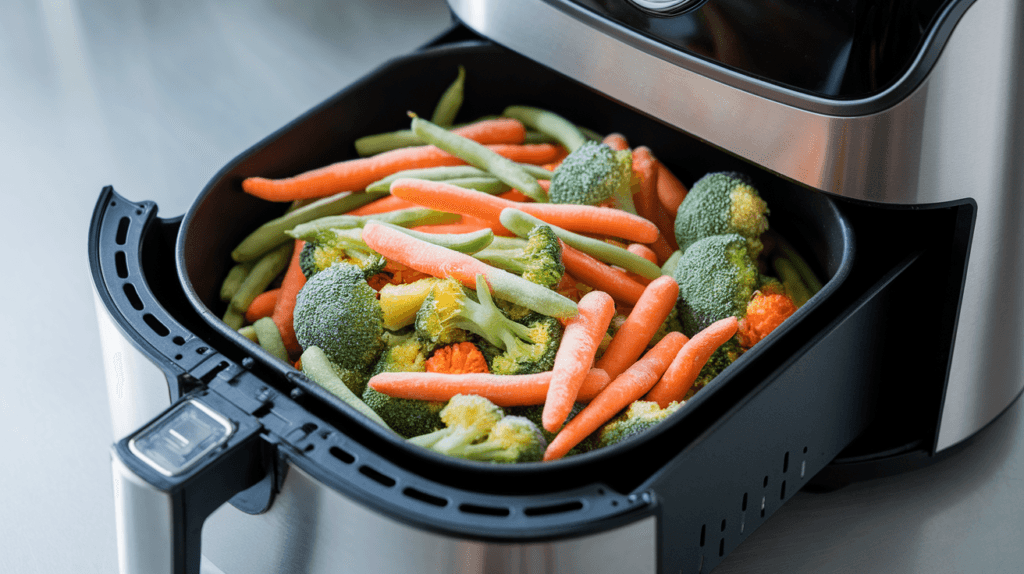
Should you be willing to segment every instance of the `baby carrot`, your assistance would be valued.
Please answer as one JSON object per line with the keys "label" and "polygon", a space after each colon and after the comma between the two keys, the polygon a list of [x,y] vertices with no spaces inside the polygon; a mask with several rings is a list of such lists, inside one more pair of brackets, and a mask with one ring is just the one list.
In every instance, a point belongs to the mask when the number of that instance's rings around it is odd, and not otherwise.
{"label": "baby carrot", "polygon": [[[463,160],[434,146],[419,146],[385,152],[375,156],[342,161],[288,178],[272,179],[257,177],[246,178],[241,184],[245,192],[269,201],[287,201],[328,196],[345,191],[357,191],[386,176],[402,170],[442,166],[464,165]],[[515,162],[538,164],[548,163],[558,156],[564,148],[551,144],[518,145],[514,144],[493,144],[484,147]]]}
{"label": "baby carrot", "polygon": [[613,236],[641,243],[650,243],[658,237],[658,228],[650,221],[618,209],[584,205],[515,202],[440,182],[406,179],[399,179],[391,184],[391,195],[434,209],[453,212],[497,221],[503,208],[516,208],[545,222],[570,231]]}
{"label": "baby carrot", "polygon": [[682,346],[685,336],[673,331],[660,341],[638,361],[611,382],[557,434],[548,446],[544,456],[544,462],[560,458],[632,402],[642,397],[658,380]]}
{"label": "baby carrot", "polygon": [[470,256],[423,241],[370,221],[363,229],[362,238],[369,247],[386,258],[421,272],[440,278],[452,277],[471,288],[475,288],[477,274],[483,275],[495,296],[518,303],[534,311],[557,318],[575,317],[577,311],[575,303],[562,295],[503,270],[488,265]]}
{"label": "baby carrot", "polygon": [[599,344],[607,330],[616,307],[611,296],[601,291],[591,291],[582,297],[578,303],[579,314],[567,321],[554,361],[551,378],[542,414],[543,427],[550,432],[557,432],[570,413],[584,379],[592,364]]}
{"label": "baby carrot", "polygon": [[[476,373],[460,374],[418,372],[403,372],[383,373],[373,376],[367,384],[372,388],[391,397],[435,401],[447,401],[457,394],[481,395],[500,407],[541,405],[545,400],[552,375],[551,371],[526,375],[500,375]],[[590,369],[585,376],[577,397],[580,402],[587,402],[599,394],[609,383],[608,375],[599,369]]]}
{"label": "baby carrot", "polygon": [[641,296],[625,321],[617,331],[601,359],[595,365],[607,371],[612,378],[620,374],[639,357],[658,329],[662,325],[676,303],[679,287],[675,279],[669,276],[662,276],[650,283],[644,290]]}
{"label": "baby carrot", "polygon": [[637,213],[641,216],[653,222],[659,230],[661,237],[671,249],[658,248],[667,252],[666,256],[678,248],[674,236],[674,218],[669,216],[661,204],[657,195],[657,184],[659,175],[658,164],[650,149],[645,146],[639,146],[633,150],[633,173],[639,178],[639,190],[633,195]]}
{"label": "baby carrot", "polygon": [[647,394],[646,400],[656,402],[663,408],[673,401],[681,401],[695,381],[701,369],[717,348],[727,341],[738,331],[738,320],[734,317],[728,317],[715,322],[697,334],[685,344],[671,363],[659,382]]}
{"label": "baby carrot", "polygon": [[658,256],[651,248],[646,245],[637,243],[632,243],[627,246],[627,251],[644,258],[651,262],[651,263],[658,264]]}
{"label": "baby carrot", "polygon": [[255,298],[254,299],[245,313],[245,320],[250,323],[255,323],[258,319],[271,316],[275,307],[280,289],[279,288],[266,291]]}
{"label": "baby carrot", "polygon": [[626,139],[621,133],[611,133],[603,138],[603,143],[616,151],[623,151],[629,149],[628,141]]}
{"label": "baby carrot", "polygon": [[306,278],[301,269],[299,260],[301,252],[306,242],[300,240],[296,240],[291,260],[283,278],[279,293],[271,318],[277,326],[285,348],[289,354],[297,356],[302,353],[302,349],[297,340],[293,325],[293,314],[297,295],[306,282]]}
{"label": "baby carrot", "polygon": [[579,281],[596,289],[606,292],[619,302],[633,305],[638,301],[644,290],[644,286],[627,276],[625,272],[610,266],[585,253],[563,243],[562,261],[568,272]]}
{"label": "baby carrot", "polygon": [[658,169],[657,187],[656,191],[661,204],[673,219],[676,214],[679,206],[689,191],[676,176],[663,164],[659,161],[657,165]]}

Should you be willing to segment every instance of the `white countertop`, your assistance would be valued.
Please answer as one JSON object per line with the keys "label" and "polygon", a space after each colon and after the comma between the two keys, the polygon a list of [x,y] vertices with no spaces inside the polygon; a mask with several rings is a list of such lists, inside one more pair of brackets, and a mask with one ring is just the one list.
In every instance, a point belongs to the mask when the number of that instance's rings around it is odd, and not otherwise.
{"label": "white countertop", "polygon": [[[0,153],[6,221],[0,227],[0,244],[8,279],[0,289],[5,305],[0,340],[5,372],[0,387],[0,432],[9,444],[0,478],[0,572],[106,574],[117,570],[108,448],[112,439],[85,242],[91,212],[101,187],[110,184],[130,200],[156,200],[164,217],[182,214],[208,179],[235,155],[385,60],[418,47],[446,27],[449,13],[441,0],[379,0],[375,2],[197,1],[183,5],[135,0],[96,2],[14,0],[0,6]],[[723,562],[717,572],[906,572],[910,573],[1019,572],[1024,566],[1024,425],[1019,401],[959,455],[924,469],[856,485],[828,494],[799,493]]]}

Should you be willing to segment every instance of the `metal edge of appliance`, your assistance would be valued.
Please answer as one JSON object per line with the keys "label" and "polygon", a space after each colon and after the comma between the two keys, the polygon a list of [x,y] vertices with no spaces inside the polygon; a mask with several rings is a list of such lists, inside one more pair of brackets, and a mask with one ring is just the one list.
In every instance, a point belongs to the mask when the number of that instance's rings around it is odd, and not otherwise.
{"label": "metal edge of appliance", "polygon": [[670,51],[610,21],[597,21],[583,9],[553,0],[448,0],[455,15],[474,31],[690,134],[795,181],[832,194],[877,203],[926,206],[969,198],[976,202],[977,212],[953,351],[936,435],[930,450],[933,454],[966,439],[999,415],[1024,388],[1024,300],[1020,297],[1024,284],[1018,255],[1024,247],[1019,215],[1024,209],[1024,171],[1018,157],[1024,153],[1024,111],[1013,105],[1024,97],[1024,6],[1012,0],[982,0],[951,3],[940,20],[922,55],[890,92],[904,95],[898,100],[885,94],[870,101],[821,101],[777,86],[753,84],[729,71]]}

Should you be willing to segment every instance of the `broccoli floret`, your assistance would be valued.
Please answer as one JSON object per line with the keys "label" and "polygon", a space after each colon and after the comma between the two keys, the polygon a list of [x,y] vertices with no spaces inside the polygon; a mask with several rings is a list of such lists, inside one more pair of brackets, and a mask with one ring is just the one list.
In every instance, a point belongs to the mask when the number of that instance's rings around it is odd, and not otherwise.
{"label": "broccoli floret", "polygon": [[683,253],[675,270],[675,278],[680,286],[677,308],[684,335],[691,337],[715,321],[731,316],[741,318],[745,315],[747,304],[759,284],[759,275],[755,264],[749,254],[745,237],[735,234],[712,236],[699,240]]}
{"label": "broccoli floret", "polygon": [[632,154],[629,150],[617,151],[602,143],[594,142],[587,142],[568,155],[554,172],[549,191],[549,200],[553,203],[588,205],[597,205],[613,199],[615,207],[632,213],[636,213],[632,195]]}
{"label": "broccoli floret", "polygon": [[[520,406],[507,408],[506,411],[509,415],[519,416],[527,419],[538,427],[544,439],[547,443],[551,442],[557,434],[557,432],[550,432],[543,428],[542,419],[543,405],[534,405],[532,406]],[[595,444],[592,436],[585,439],[571,449],[565,456],[569,456],[581,454],[595,448]],[[575,402],[565,422],[567,423],[586,407],[585,403]]]}
{"label": "broccoli floret", "polygon": [[473,395],[455,395],[441,412],[441,417],[446,426],[442,429],[428,434],[411,438],[409,442],[446,455],[486,462],[510,463],[540,461],[547,444],[539,428],[526,418],[517,416],[506,416],[502,410],[487,399]]}
{"label": "broccoli floret", "polygon": [[389,427],[403,437],[408,438],[425,434],[435,431],[443,426],[439,413],[445,407],[445,402],[395,398],[375,390],[367,385],[361,397],[364,403],[379,415]]}
{"label": "broccoli floret", "polygon": [[[361,394],[363,401],[383,419],[387,425],[405,438],[424,434],[435,431],[443,426],[439,413],[445,406],[444,402],[397,398],[385,394],[366,386]],[[398,335],[385,332],[384,339],[387,345],[372,370],[372,375],[387,372],[424,372],[426,356],[422,343],[414,334]]]}
{"label": "broccoli floret", "polygon": [[437,285],[418,311],[415,324],[417,333],[428,346],[434,347],[459,341],[453,339],[470,332],[483,339],[481,349],[487,359],[490,371],[495,374],[527,374],[550,370],[563,332],[562,325],[556,319],[535,313],[528,315],[519,323],[505,316],[495,304],[482,277],[478,276],[476,293],[479,301],[474,301],[454,279],[447,279]]}
{"label": "broccoli floret", "polygon": [[711,173],[703,177],[695,183],[679,207],[675,222],[675,233],[679,248],[684,254],[691,245],[703,238],[716,235],[738,234],[746,238],[751,258],[756,260],[763,248],[760,237],[768,228],[768,206],[745,176],[734,173]]}
{"label": "broccoli floret", "polygon": [[[364,273],[368,275],[378,272],[382,266],[381,257],[363,242],[361,236],[361,228],[352,228],[348,229],[329,229],[318,232],[311,238],[307,240],[300,253],[299,260],[301,270],[307,278],[312,278],[316,274],[337,263],[348,263],[364,269]],[[367,272],[372,269],[372,273]]]}
{"label": "broccoli floret", "polygon": [[308,280],[296,297],[293,322],[297,340],[303,348],[314,346],[321,348],[330,360],[341,368],[357,371],[366,371],[375,361],[385,346],[384,340],[383,313],[374,290],[366,283],[363,270],[354,265],[340,263],[321,271]]}
{"label": "broccoli floret", "polygon": [[624,413],[604,426],[599,432],[597,438],[597,447],[601,448],[634,438],[650,428],[663,421],[679,409],[682,403],[672,402],[663,410],[656,402],[646,401],[634,401]]}
{"label": "broccoli floret", "polygon": [[560,241],[549,225],[538,225],[529,232],[526,242],[520,247],[510,249],[494,248],[487,248],[475,254],[475,257],[492,265],[521,276],[528,281],[550,288],[558,284],[566,271],[562,261],[562,249]]}
{"label": "broccoli floret", "polygon": [[448,453],[484,438],[495,424],[505,416],[501,408],[485,398],[475,395],[458,395],[454,396],[440,412],[440,418],[445,426],[439,430],[410,439],[411,443],[441,452]]}
{"label": "broccoli floret", "polygon": [[425,372],[426,351],[421,340],[412,333],[401,335],[385,332],[384,336],[385,348],[371,371],[370,376],[386,372]]}

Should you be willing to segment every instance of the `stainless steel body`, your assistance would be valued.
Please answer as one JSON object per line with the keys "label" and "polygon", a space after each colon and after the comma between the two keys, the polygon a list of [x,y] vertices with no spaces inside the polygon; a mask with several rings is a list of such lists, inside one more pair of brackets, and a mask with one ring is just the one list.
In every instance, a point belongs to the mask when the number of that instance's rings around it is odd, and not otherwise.
{"label": "stainless steel body", "polygon": [[[885,204],[928,205],[970,198],[977,204],[976,219],[949,375],[934,450],[941,451],[974,434],[1000,414],[1024,387],[1024,228],[1021,217],[1024,212],[1024,109],[1018,104],[1024,94],[1024,4],[1013,0],[976,0],[960,19],[927,77],[905,98],[893,102],[885,92],[869,100],[827,100],[756,82],[693,58],[688,58],[616,25],[593,26],[543,0],[449,0],[455,14],[477,32],[695,136],[803,184],[833,194]],[[898,82],[887,92],[909,87]]]}

